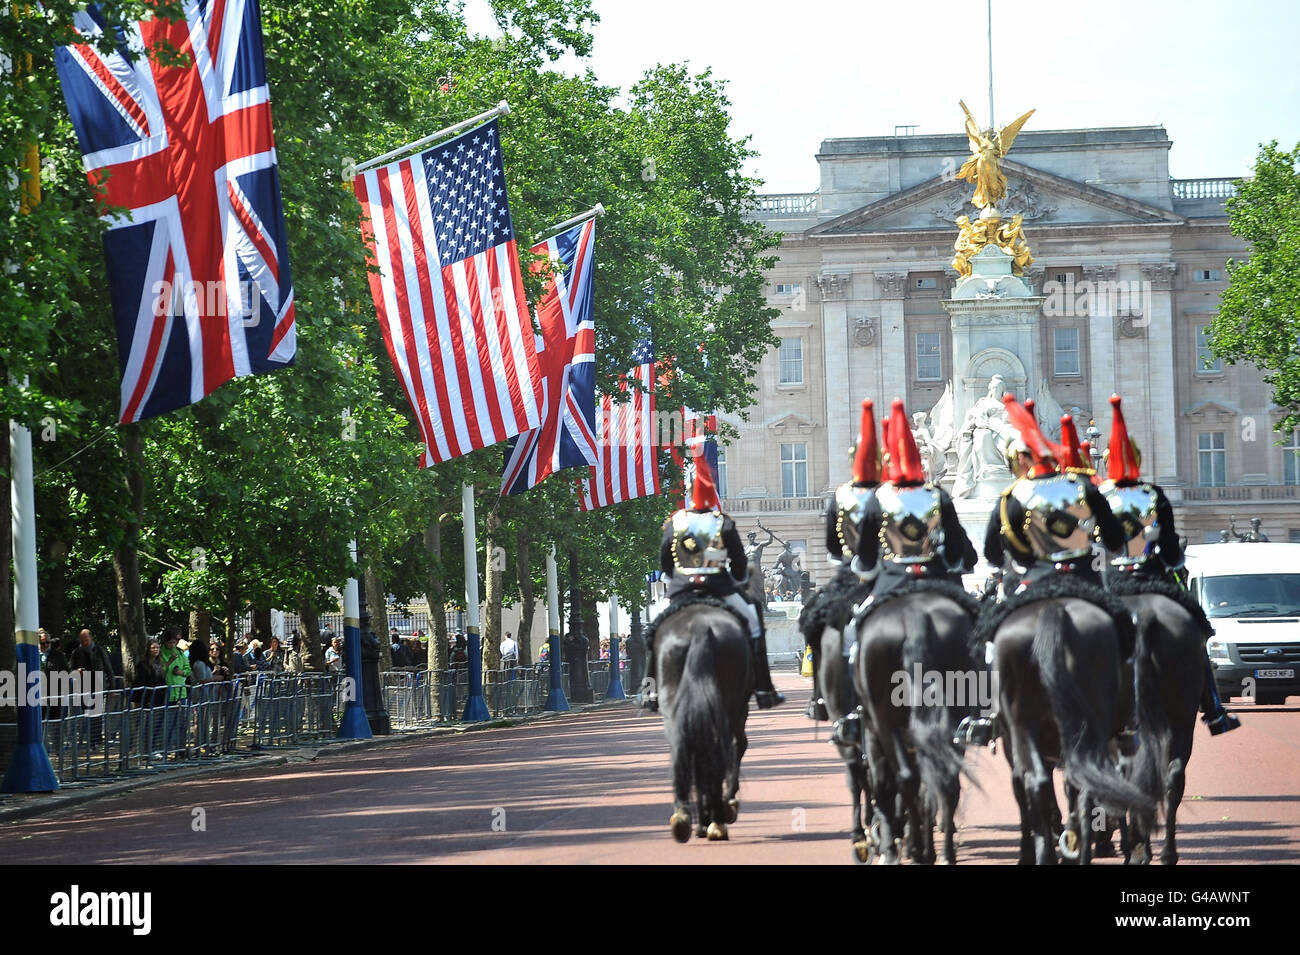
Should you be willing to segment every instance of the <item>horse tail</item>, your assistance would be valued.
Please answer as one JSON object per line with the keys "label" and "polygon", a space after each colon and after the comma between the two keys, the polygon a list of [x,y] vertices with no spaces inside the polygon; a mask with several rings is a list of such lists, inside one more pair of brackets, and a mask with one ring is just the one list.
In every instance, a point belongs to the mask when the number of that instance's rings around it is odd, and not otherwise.
{"label": "horse tail", "polygon": [[1154,802],[1136,786],[1124,778],[1108,760],[1107,745],[1112,720],[1109,714],[1100,713],[1092,701],[1084,694],[1076,677],[1070,673],[1066,658],[1066,647],[1076,645],[1080,634],[1058,601],[1050,601],[1040,614],[1033,642],[1033,653],[1060,735],[1062,766],[1068,780],[1098,803],[1117,813],[1132,811],[1151,811]]}
{"label": "horse tail", "polygon": [[1133,781],[1159,805],[1163,805],[1165,791],[1168,784],[1167,773],[1181,772],[1181,763],[1176,767],[1171,765],[1172,731],[1167,714],[1162,704],[1162,688],[1158,673],[1151,663],[1157,618],[1150,608],[1144,607],[1135,613],[1136,632],[1135,665],[1137,672],[1137,697],[1141,744],[1134,758],[1132,773]]}
{"label": "horse tail", "polygon": [[909,731],[917,751],[917,761],[922,783],[928,794],[928,800],[932,802],[957,782],[965,769],[964,760],[952,742],[952,728],[949,724],[949,700],[942,699],[947,687],[940,685],[941,700],[938,705],[929,705],[926,698],[928,689],[924,684],[928,669],[940,663],[939,646],[931,619],[916,599],[905,600],[901,611],[904,636],[900,654],[904,672],[911,681],[920,673],[923,684],[912,691],[921,695],[918,702],[914,696],[909,719]]}
{"label": "horse tail", "polygon": [[714,808],[714,802],[721,800],[721,788],[728,772],[733,770],[736,756],[729,716],[718,686],[717,659],[718,639],[711,626],[690,642],[674,707],[687,760],[701,801],[704,805]]}

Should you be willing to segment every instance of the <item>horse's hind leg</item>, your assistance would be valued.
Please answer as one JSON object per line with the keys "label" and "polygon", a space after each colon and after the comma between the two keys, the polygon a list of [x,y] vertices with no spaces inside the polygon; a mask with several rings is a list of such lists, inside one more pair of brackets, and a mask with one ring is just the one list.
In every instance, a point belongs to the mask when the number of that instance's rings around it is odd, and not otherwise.
{"label": "horse's hind leg", "polygon": [[940,805],[941,823],[943,827],[944,841],[943,855],[940,864],[952,865],[956,864],[955,843],[955,815],[960,796],[960,779],[953,779],[946,784]]}
{"label": "horse's hind leg", "polygon": [[1175,841],[1176,819],[1177,811],[1184,793],[1185,779],[1184,764],[1182,760],[1176,759],[1171,761],[1166,781],[1166,786],[1164,806],[1165,810],[1165,837],[1161,857],[1161,865],[1177,865],[1178,857]]}
{"label": "horse's hind leg", "polygon": [[851,835],[855,863],[862,864],[870,861],[871,845],[865,829],[867,822],[864,812],[864,804],[869,807],[870,803],[869,789],[866,777],[867,772],[860,753],[855,752],[849,758],[852,762],[846,767],[852,799],[852,812]]}
{"label": "horse's hind leg", "polygon": [[675,840],[681,844],[689,840],[691,829],[690,796],[691,783],[690,760],[684,746],[675,735],[671,745],[671,756],[674,798],[673,813],[670,819],[670,829]]}
{"label": "horse's hind leg", "polygon": [[747,737],[742,728],[736,732],[734,741],[735,751],[735,761],[728,773],[723,795],[726,802],[726,811],[724,815],[727,824],[734,823],[738,817],[739,803],[737,796],[739,787],[739,774],[741,761],[747,749]]}

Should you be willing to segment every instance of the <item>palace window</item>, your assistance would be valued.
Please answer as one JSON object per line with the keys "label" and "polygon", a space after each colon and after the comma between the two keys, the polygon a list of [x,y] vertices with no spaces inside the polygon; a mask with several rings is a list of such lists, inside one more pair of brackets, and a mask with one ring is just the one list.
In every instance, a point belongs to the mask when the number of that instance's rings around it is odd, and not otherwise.
{"label": "palace window", "polygon": [[1196,339],[1197,355],[1195,368],[1197,373],[1202,374],[1222,373],[1223,369],[1222,359],[1214,356],[1210,349],[1209,343],[1210,325],[1198,325],[1196,333]]}
{"label": "palace window", "polygon": [[1283,446],[1283,480],[1286,485],[1300,485],[1300,430],[1293,430],[1287,435],[1287,439]]}
{"label": "palace window", "polygon": [[783,444],[781,444],[782,496],[788,498],[807,496],[807,445],[803,443]]}
{"label": "palace window", "polygon": [[720,499],[724,499],[728,498],[727,477],[726,448],[719,445],[717,455],[717,491]]}
{"label": "palace window", "polygon": [[794,295],[798,294],[802,291],[802,287],[801,283],[779,283],[775,285],[777,295]]}
{"label": "palace window", "polygon": [[938,381],[942,379],[941,332],[917,332],[915,336],[916,362],[916,377],[918,381]]}
{"label": "palace window", "polygon": [[779,366],[779,384],[784,385],[800,385],[804,383],[803,371],[802,338],[781,338],[778,352]]}
{"label": "palace window", "polygon": [[919,277],[914,280],[914,288],[921,290],[932,290],[937,289],[937,279],[933,277]]}
{"label": "palace window", "polygon": [[1080,340],[1079,327],[1058,327],[1053,330],[1054,350],[1054,375],[1060,377],[1081,375]]}
{"label": "palace window", "polygon": [[1221,271],[1216,269],[1202,269],[1193,271],[1193,280],[1196,282],[1216,282],[1221,281],[1222,277]]}
{"label": "palace window", "polygon": [[1221,431],[1203,432],[1198,434],[1198,485],[1203,486],[1213,486],[1217,487],[1226,485],[1226,464],[1225,433]]}

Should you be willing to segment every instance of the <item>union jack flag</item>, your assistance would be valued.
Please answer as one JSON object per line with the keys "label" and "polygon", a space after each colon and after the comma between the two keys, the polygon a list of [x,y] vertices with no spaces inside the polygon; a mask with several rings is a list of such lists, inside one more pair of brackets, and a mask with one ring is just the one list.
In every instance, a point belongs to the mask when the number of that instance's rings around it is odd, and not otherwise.
{"label": "union jack flag", "polygon": [[596,463],[578,484],[579,507],[583,512],[637,498],[658,495],[661,488],[657,456],[658,438],[655,414],[655,365],[651,340],[647,338],[638,342],[633,354],[634,368],[626,375],[620,377],[619,391],[627,400],[614,401],[611,396],[604,396],[598,421],[599,429]]}
{"label": "union jack flag", "polygon": [[415,415],[426,447],[421,468],[457,457],[540,427],[541,376],[507,199],[497,122],[493,120],[421,153],[359,174],[353,184],[363,210],[362,233],[370,252],[370,286],[386,347]]}
{"label": "union jack flag", "polygon": [[[104,242],[122,374],[120,422],[152,417],[200,400],[233,377],[272,371],[293,364],[296,351],[294,300],[264,61],[259,7],[256,0],[208,0],[185,3],[185,20],[146,19],[117,35],[113,53],[97,50],[106,24],[97,4],[75,15],[74,26],[84,41],[56,49],[56,65],[91,183],[102,187],[106,204],[127,211],[111,215]],[[188,61],[182,66],[162,67],[142,54],[165,40]]]}
{"label": "union jack flag", "polygon": [[[532,252],[547,255],[553,265],[563,266],[563,271],[551,268],[551,279],[537,310],[544,345],[539,354],[543,375],[542,427],[513,438],[507,452],[501,492],[515,494],[529,489],[557,470],[597,463],[594,386],[594,259],[595,219],[591,219],[533,247]],[[545,263],[535,262],[534,271],[545,269]]]}

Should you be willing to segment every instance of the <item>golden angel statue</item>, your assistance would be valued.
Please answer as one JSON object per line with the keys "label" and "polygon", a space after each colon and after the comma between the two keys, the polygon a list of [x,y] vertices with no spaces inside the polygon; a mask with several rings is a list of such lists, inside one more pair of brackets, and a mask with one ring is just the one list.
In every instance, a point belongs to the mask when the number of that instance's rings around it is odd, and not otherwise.
{"label": "golden angel statue", "polygon": [[1021,128],[1035,110],[1031,110],[997,132],[990,129],[982,133],[964,102],[958,101],[966,117],[965,126],[972,154],[959,169],[957,177],[977,185],[972,201],[975,206],[982,209],[992,207],[1006,194],[1007,180],[1001,169],[1000,162],[1006,155]]}

